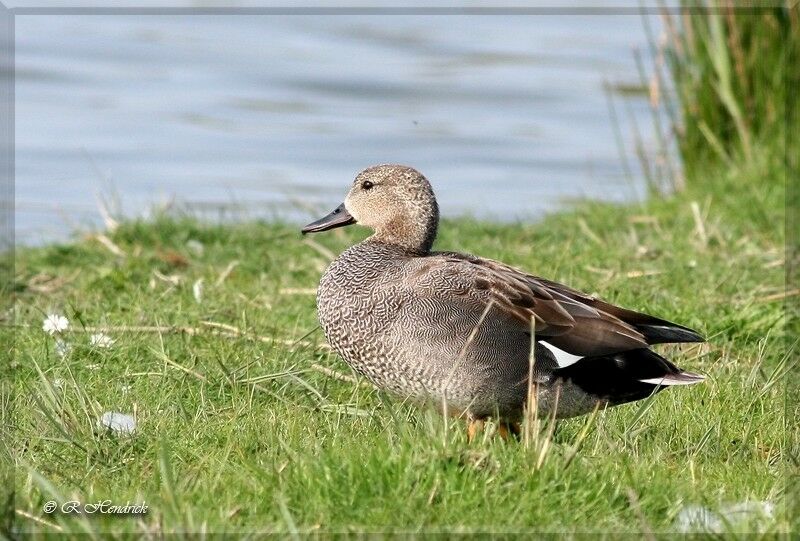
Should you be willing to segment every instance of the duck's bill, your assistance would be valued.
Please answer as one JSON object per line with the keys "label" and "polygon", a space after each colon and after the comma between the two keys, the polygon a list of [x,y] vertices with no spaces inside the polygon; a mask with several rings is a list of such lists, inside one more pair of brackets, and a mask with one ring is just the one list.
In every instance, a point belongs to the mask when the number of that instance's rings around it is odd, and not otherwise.
{"label": "duck's bill", "polygon": [[356,221],[349,213],[345,207],[344,202],[326,216],[307,225],[301,230],[303,234],[315,232],[319,232],[345,226],[356,223]]}

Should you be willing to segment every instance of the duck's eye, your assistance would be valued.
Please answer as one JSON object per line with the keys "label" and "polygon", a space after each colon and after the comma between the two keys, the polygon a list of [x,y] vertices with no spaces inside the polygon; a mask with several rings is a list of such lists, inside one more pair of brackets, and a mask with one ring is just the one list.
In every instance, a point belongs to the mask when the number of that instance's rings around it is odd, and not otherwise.
{"label": "duck's eye", "polygon": [[367,190],[371,189],[374,185],[372,181],[366,180],[361,184],[362,189]]}

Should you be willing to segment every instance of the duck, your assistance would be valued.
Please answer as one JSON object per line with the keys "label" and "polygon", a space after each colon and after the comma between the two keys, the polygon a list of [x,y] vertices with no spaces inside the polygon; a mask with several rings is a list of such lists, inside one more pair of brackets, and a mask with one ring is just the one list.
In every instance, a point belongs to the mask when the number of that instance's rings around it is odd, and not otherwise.
{"label": "duck", "polygon": [[560,283],[537,276],[495,260],[455,251],[433,251],[441,214],[431,185],[424,175],[410,166],[382,163],[359,172],[341,205],[324,217],[303,227],[302,234],[317,233],[357,223],[374,231],[371,236],[345,250],[331,262],[320,279],[316,300],[319,323],[330,346],[352,369],[380,389],[416,403],[437,405],[445,414],[466,419],[468,439],[473,439],[489,418],[495,420],[502,437],[518,433],[527,410],[539,417],[568,418],[643,399],[672,386],[692,385],[704,381],[704,376],[683,370],[650,348],[655,344],[704,342],[704,338],[695,330],[647,314],[620,307]]}

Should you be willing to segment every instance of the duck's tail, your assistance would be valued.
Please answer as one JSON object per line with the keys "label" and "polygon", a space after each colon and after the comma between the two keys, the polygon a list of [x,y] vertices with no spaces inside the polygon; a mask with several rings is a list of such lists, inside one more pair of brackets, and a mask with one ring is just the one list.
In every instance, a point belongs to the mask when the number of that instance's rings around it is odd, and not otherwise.
{"label": "duck's tail", "polygon": [[616,405],[642,399],[669,386],[696,384],[704,380],[703,376],[682,370],[666,359],[649,349],[641,348],[612,355],[585,357],[572,364],[556,369],[555,375],[571,382],[588,394],[596,397],[609,405]]}

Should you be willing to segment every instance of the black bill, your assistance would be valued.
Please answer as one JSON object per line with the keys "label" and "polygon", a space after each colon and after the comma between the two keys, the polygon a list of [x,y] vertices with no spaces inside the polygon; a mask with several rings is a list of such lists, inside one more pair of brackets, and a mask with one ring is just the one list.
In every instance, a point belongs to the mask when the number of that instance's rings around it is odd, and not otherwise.
{"label": "black bill", "polygon": [[345,226],[356,223],[356,221],[350,214],[345,207],[344,202],[328,215],[307,225],[301,230],[303,234],[314,232],[319,232]]}

